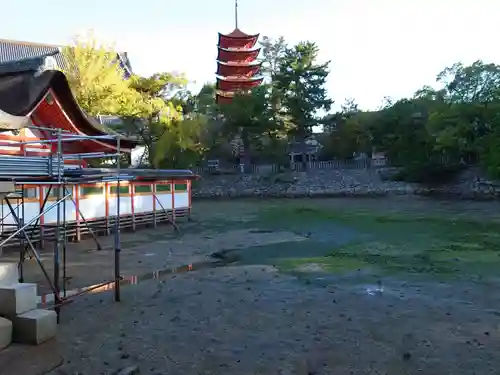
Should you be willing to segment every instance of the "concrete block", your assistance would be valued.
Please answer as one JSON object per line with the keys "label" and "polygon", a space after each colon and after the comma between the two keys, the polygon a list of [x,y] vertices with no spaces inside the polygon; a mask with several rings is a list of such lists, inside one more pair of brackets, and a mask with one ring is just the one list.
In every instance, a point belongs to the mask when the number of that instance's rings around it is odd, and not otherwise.
{"label": "concrete block", "polygon": [[29,283],[15,283],[15,284],[0,286],[0,315],[8,318],[12,318],[17,315],[33,310],[37,308],[37,285]]}
{"label": "concrete block", "polygon": [[38,345],[55,337],[57,332],[57,315],[54,311],[50,310],[36,309],[17,316],[13,320],[13,340],[18,343]]}
{"label": "concrete block", "polygon": [[2,199],[4,194],[7,193],[13,192],[16,190],[13,182],[1,181],[0,184],[0,194],[2,195]]}
{"label": "concrete block", "polygon": [[16,283],[18,283],[19,278],[18,277],[18,270],[17,263],[11,262],[0,262],[0,286],[3,285],[8,285]]}
{"label": "concrete block", "polygon": [[13,329],[13,325],[11,321],[5,318],[0,318],[0,350],[1,350],[10,345],[12,341]]}

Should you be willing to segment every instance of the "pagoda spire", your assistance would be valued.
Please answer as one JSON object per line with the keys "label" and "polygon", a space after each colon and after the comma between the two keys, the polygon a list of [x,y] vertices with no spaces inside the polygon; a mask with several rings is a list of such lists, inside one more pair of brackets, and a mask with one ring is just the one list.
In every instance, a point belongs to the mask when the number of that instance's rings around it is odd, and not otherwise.
{"label": "pagoda spire", "polygon": [[238,0],[235,0],[235,29],[238,29]]}

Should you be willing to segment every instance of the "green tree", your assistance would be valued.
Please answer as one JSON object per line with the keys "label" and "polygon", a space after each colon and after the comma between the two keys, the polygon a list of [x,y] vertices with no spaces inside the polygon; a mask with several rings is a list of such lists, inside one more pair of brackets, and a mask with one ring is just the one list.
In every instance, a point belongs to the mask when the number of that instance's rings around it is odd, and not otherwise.
{"label": "green tree", "polygon": [[463,159],[469,160],[474,159],[488,160],[488,165],[494,159],[484,154],[488,150],[492,150],[491,136],[496,133],[496,128],[499,124],[497,115],[500,101],[500,65],[488,64],[481,61],[477,61],[467,67],[461,63],[457,63],[443,70],[437,77],[437,82],[444,85],[431,105],[433,109],[427,126],[429,131],[436,139],[436,146],[447,158],[452,160]]}
{"label": "green tree", "polygon": [[[312,127],[320,123],[319,111],[329,111],[332,101],[327,95],[325,85],[329,72],[328,68],[329,62],[321,64],[317,62],[319,50],[314,42],[302,42],[291,48],[287,48],[279,62],[279,69],[275,77],[275,86],[280,92],[282,113],[289,118],[293,127],[290,131],[290,135],[303,144],[312,131]],[[303,155],[303,167],[306,168],[306,161]]]}
{"label": "green tree", "polygon": [[201,117],[193,114],[190,118],[185,115],[182,100],[177,94],[183,90],[187,82],[185,76],[168,73],[158,73],[148,77],[132,76],[130,86],[136,95],[136,99],[133,111],[123,116],[125,129],[139,137],[146,150],[150,164],[155,166],[166,165],[173,167],[191,163],[193,156],[198,154],[202,148],[199,143],[198,139],[201,127],[205,120]]}
{"label": "green tree", "polygon": [[386,152],[393,162],[403,167],[402,173],[406,179],[429,182],[441,180],[447,176],[451,176],[459,170],[463,162],[481,161],[492,175],[500,177],[500,154],[498,146],[500,121],[498,114],[500,110],[500,65],[477,61],[470,65],[456,63],[439,73],[436,80],[441,87],[437,89],[426,85],[416,92],[413,98],[401,100],[395,103],[387,103],[378,114],[371,132],[376,149]]}
{"label": "green tree", "polygon": [[283,155],[286,155],[286,147],[282,147],[286,144],[286,137],[291,125],[289,116],[285,115],[282,110],[282,92],[278,87],[276,78],[280,71],[281,62],[285,56],[287,48],[287,43],[283,36],[274,39],[264,36],[260,43],[262,50],[262,56],[260,60],[262,67],[261,71],[267,84],[270,107],[270,111],[269,116],[273,125],[268,127],[266,134],[266,139],[263,143],[264,154],[270,159],[279,164],[283,162]]}
{"label": "green tree", "polygon": [[341,111],[327,116],[322,122],[327,129],[329,134],[325,141],[324,147],[322,151],[322,158],[329,159],[335,158],[344,159],[352,158],[357,153],[371,153],[370,130],[373,113],[360,111],[353,98],[346,98],[345,102],[341,106]]}
{"label": "green tree", "polygon": [[437,77],[437,82],[444,85],[446,90],[446,98],[449,102],[456,103],[489,103],[498,100],[500,95],[500,66],[492,63],[484,63],[480,59],[469,66],[465,66],[461,63],[456,63],[451,66],[444,69]]}
{"label": "green tree", "polygon": [[273,124],[270,112],[268,89],[265,85],[252,89],[251,94],[243,93],[236,94],[233,99],[232,103],[220,106],[220,112],[224,119],[223,132],[224,136],[228,139],[240,139],[244,150],[244,160],[241,160],[247,169],[250,164],[250,154],[252,149],[262,141],[262,137]]}
{"label": "green tree", "polygon": [[210,116],[215,116],[216,112],[217,112],[215,100],[216,92],[215,84],[211,83],[205,83],[196,96],[196,104],[198,112],[205,115]]}
{"label": "green tree", "polygon": [[203,143],[203,132],[205,128],[207,119],[203,116],[195,116],[181,120],[173,121],[167,125],[165,130],[155,144],[155,150],[153,159],[153,163],[156,167],[167,168],[189,168],[196,164],[200,159],[200,157],[206,150]]}
{"label": "green tree", "polygon": [[275,76],[279,73],[281,61],[285,56],[287,48],[287,44],[285,40],[282,36],[275,40],[265,35],[259,43],[262,49],[262,56],[260,59],[262,66],[262,73],[265,77],[268,83],[273,83]]}
{"label": "green tree", "polygon": [[73,44],[62,49],[65,65],[61,68],[67,78],[75,98],[84,111],[91,115],[106,114],[115,114],[126,110],[134,101],[134,93],[130,90],[128,81],[124,80],[124,73],[117,59],[117,54],[113,47],[99,44],[91,33],[85,37],[75,38]]}
{"label": "green tree", "polygon": [[63,49],[66,64],[63,68],[76,99],[83,110],[92,115],[105,114],[113,114],[122,117],[122,125],[116,130],[138,137],[146,150],[149,165],[157,166],[161,165],[178,166],[189,164],[192,159],[196,159],[203,148],[199,141],[205,122],[204,117],[194,114],[194,98],[186,89],[187,80],[185,76],[169,73],[158,73],[148,77],[133,76],[126,80],[117,58],[117,54],[112,47],[99,45],[91,34],[85,39],[75,39],[74,45]]}
{"label": "green tree", "polygon": [[354,99],[355,98],[346,98],[344,102],[341,106],[341,112],[344,116],[348,116],[348,117],[360,112],[359,108]]}

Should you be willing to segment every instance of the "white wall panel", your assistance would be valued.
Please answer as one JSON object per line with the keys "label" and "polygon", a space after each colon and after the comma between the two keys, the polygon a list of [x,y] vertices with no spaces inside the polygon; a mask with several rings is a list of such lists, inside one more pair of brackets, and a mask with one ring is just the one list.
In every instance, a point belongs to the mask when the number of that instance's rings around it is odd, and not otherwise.
{"label": "white wall panel", "polygon": [[[131,204],[131,197],[129,196],[122,197],[121,195],[120,200],[120,215],[125,215],[130,214],[132,213]],[[112,216],[116,216],[117,212],[117,198],[114,196],[110,197],[109,198],[109,215]]]}
{"label": "white wall panel", "polygon": [[154,198],[152,194],[150,195],[135,195],[134,198],[134,212],[136,213],[140,213],[153,211],[153,200]]}
{"label": "white wall panel", "polygon": [[[156,193],[156,195],[159,201],[156,201],[156,211],[162,211],[163,209],[167,210],[171,210],[172,208],[172,196],[170,192],[166,192],[164,193]],[[159,204],[160,201],[161,205]]]}
{"label": "white wall panel", "polygon": [[176,192],[174,196],[174,201],[175,207],[176,209],[181,208],[185,208],[189,207],[189,193],[187,192]]}
{"label": "white wall panel", "polygon": [[105,199],[104,195],[98,195],[92,196],[93,195],[85,197],[79,200],[79,207],[82,213],[86,220],[105,217],[106,215],[105,207],[106,207],[105,203]]}

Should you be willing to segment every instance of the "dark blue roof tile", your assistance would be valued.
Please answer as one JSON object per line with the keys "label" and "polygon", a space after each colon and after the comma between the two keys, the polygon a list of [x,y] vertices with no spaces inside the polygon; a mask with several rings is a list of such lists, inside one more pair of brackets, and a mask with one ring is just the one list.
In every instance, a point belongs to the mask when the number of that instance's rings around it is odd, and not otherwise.
{"label": "dark blue roof tile", "polygon": [[[61,52],[62,46],[11,40],[0,39],[0,65],[21,60],[30,60],[50,56],[54,57],[58,66],[63,68],[65,64],[64,58]],[[131,76],[132,72],[130,61],[126,52],[122,52],[117,54],[121,66],[125,72],[125,78],[129,78]]]}
{"label": "dark blue roof tile", "polygon": [[0,64],[20,60],[45,56],[53,56],[56,60],[58,64],[63,64],[63,58],[60,52],[60,48],[59,46],[25,42],[6,40],[0,40]]}

